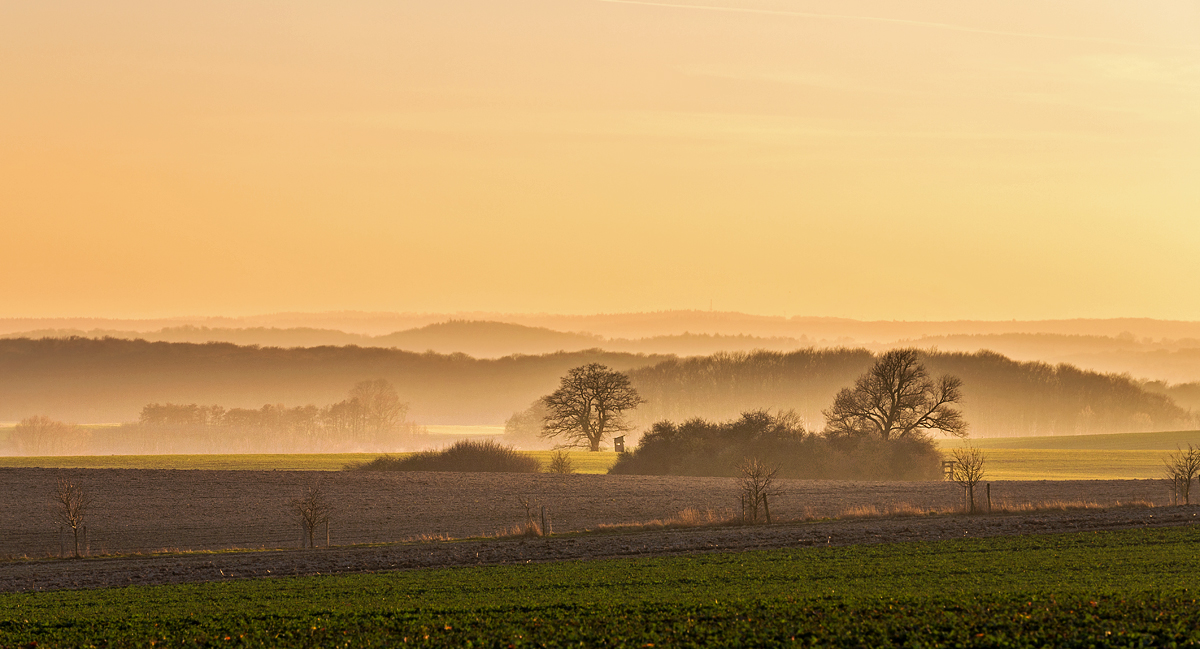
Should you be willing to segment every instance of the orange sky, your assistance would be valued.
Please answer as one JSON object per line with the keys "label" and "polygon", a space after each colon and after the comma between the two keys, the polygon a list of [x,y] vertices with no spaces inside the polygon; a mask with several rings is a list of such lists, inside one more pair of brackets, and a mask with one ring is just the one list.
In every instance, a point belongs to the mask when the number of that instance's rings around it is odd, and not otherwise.
{"label": "orange sky", "polygon": [[1017,1],[1000,3],[708,0],[692,3],[585,0],[423,0],[355,2],[114,2],[11,2],[0,4],[0,316],[242,314],[287,310],[590,312],[694,308],[893,319],[1143,316],[1200,320],[1200,5],[1193,0]]}

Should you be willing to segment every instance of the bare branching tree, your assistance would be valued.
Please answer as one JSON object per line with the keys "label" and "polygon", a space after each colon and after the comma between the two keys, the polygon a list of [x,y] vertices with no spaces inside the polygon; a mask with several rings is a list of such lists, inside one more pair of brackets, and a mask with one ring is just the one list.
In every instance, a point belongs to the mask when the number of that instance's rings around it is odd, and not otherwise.
{"label": "bare branching tree", "polygon": [[289,508],[299,518],[307,538],[307,546],[315,548],[314,538],[315,530],[320,526],[328,523],[332,509],[327,500],[321,482],[316,482],[305,489],[301,497],[289,501]]}
{"label": "bare branching tree", "polygon": [[92,432],[80,426],[51,419],[45,416],[26,417],[13,428],[11,441],[17,453],[21,455],[63,455],[86,454]]}
{"label": "bare branching tree", "polygon": [[599,452],[601,441],[615,433],[631,430],[622,415],[625,411],[636,407],[644,402],[630,383],[629,378],[624,374],[597,363],[593,363],[572,369],[561,380],[560,387],[553,393],[543,398],[547,411],[543,426],[543,436],[566,438],[566,446],[582,446]]}
{"label": "bare branching tree", "polygon": [[379,434],[394,430],[405,418],[409,406],[402,402],[393,386],[384,379],[357,382],[350,391],[349,395],[352,400],[357,399],[361,405],[365,428],[372,433]]}
{"label": "bare branching tree", "polygon": [[917,350],[905,349],[890,351],[882,355],[871,369],[857,380],[853,388],[845,388],[838,393],[831,408],[823,412],[827,420],[826,433],[833,437],[851,437],[874,436],[885,441],[924,436],[929,431],[937,431],[957,437],[967,436],[967,424],[959,410],[952,406],[962,400],[961,379],[947,375],[935,379],[929,376]]}
{"label": "bare branching tree", "polygon": [[968,445],[953,449],[951,453],[954,463],[950,476],[954,481],[964,488],[968,502],[967,510],[973,515],[976,511],[974,496],[974,489],[984,476],[985,457],[981,449]]}
{"label": "bare branching tree", "polygon": [[80,534],[84,527],[85,519],[92,505],[92,498],[79,483],[65,476],[58,476],[51,498],[51,513],[55,522],[72,530],[74,540],[74,557],[80,557]]}
{"label": "bare branching tree", "polygon": [[1187,450],[1177,448],[1176,452],[1171,454],[1164,460],[1165,468],[1165,478],[1171,483],[1174,503],[1177,504],[1181,496],[1184,504],[1190,504],[1190,487],[1193,480],[1200,476],[1200,448],[1196,448],[1189,444]]}
{"label": "bare branching tree", "polygon": [[765,521],[770,524],[772,520],[770,513],[768,497],[778,495],[773,489],[773,481],[779,469],[779,466],[769,466],[756,458],[751,458],[743,461],[738,467],[740,473],[741,495],[743,507],[743,522],[757,523],[759,510],[763,510]]}

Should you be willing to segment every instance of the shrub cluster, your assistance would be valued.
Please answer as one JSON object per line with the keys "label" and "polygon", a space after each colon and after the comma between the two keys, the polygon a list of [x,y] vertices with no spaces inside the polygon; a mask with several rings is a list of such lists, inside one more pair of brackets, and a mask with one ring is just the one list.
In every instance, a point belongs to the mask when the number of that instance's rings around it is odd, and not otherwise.
{"label": "shrub cluster", "polygon": [[510,446],[502,445],[492,440],[461,440],[444,449],[424,451],[401,457],[385,455],[366,463],[350,467],[354,470],[377,471],[426,471],[538,473],[541,467],[537,459],[521,453]]}
{"label": "shrub cluster", "polygon": [[668,421],[660,421],[643,437],[634,451],[621,456],[609,472],[616,474],[715,476],[737,476],[737,465],[747,459],[757,458],[779,467],[778,478],[812,479],[903,480],[935,480],[941,478],[941,458],[934,443],[927,438],[885,441],[867,437],[837,440],[806,432],[795,413],[772,414],[762,410],[743,413],[740,419],[718,423],[695,418],[678,425]]}

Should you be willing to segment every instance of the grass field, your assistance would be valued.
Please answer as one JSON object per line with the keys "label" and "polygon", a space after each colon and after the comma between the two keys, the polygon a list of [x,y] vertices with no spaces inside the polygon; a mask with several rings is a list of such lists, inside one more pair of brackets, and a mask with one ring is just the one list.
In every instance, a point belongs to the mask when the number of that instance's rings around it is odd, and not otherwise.
{"label": "grass field", "polygon": [[60,456],[36,457],[0,457],[0,467],[84,468],[229,470],[301,470],[328,471],[341,470],[348,464],[366,461],[379,457],[377,453],[348,453],[344,454],[238,454],[154,455]]}
{"label": "grass field", "polygon": [[[1200,445],[1200,431],[1037,437],[971,439],[969,443],[985,451],[987,480],[1076,480],[1099,479],[1155,479],[1163,477],[1163,459],[1178,447],[1189,444]],[[945,451],[960,445],[963,441],[940,439],[939,444]]]}
{"label": "grass field", "polygon": [[[1200,445],[1200,431],[1040,437],[973,439],[970,443],[985,450],[987,461],[987,480],[1156,479],[1162,476],[1163,458],[1179,446]],[[77,456],[69,457],[0,457],[0,467],[96,468],[251,470],[339,470],[348,464],[367,461],[379,455],[372,453],[349,454]],[[616,460],[617,454],[610,452],[593,453],[575,451],[570,454],[576,471],[582,473],[605,473]],[[549,463],[550,451],[528,451],[545,465]],[[949,449],[963,442],[943,439],[938,441],[943,449]]]}
{"label": "grass field", "polygon": [[346,646],[782,646],[1200,646],[1200,615],[1195,576],[1200,567],[1200,529],[1194,527],[799,550],[779,550],[666,558],[552,563],[505,567],[439,569],[341,576],[267,579],[190,585],[0,595],[0,646]]}
{"label": "grass field", "polygon": [[[340,470],[348,465],[372,460],[381,454],[375,453],[347,453],[343,454],[257,454],[235,455],[127,455],[93,456],[7,457],[0,457],[0,467],[84,468],[231,470],[297,470],[330,471]],[[577,473],[605,473],[616,460],[617,454],[610,452],[593,453],[578,451],[569,453]],[[550,451],[529,451],[545,466],[549,463]]]}
{"label": "grass field", "polygon": [[[1049,436],[971,439],[971,444],[986,449],[1064,450],[1151,450],[1172,451],[1181,446],[1186,448],[1188,444],[1200,445],[1200,431],[1173,431],[1169,432],[1131,433],[1088,435]],[[961,443],[956,440],[943,440],[939,442],[944,446],[952,446]]]}

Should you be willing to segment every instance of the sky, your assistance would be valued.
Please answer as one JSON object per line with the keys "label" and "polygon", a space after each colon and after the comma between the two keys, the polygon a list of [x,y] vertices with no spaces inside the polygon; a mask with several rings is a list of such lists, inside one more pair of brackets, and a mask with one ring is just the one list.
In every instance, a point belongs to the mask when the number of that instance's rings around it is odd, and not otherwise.
{"label": "sky", "polygon": [[170,3],[126,0],[103,2],[0,2],[0,317],[230,315],[293,311],[587,313],[693,309],[873,319],[1023,319],[1127,316],[1200,320],[1200,6],[1195,0],[932,1],[670,0],[406,0]]}

